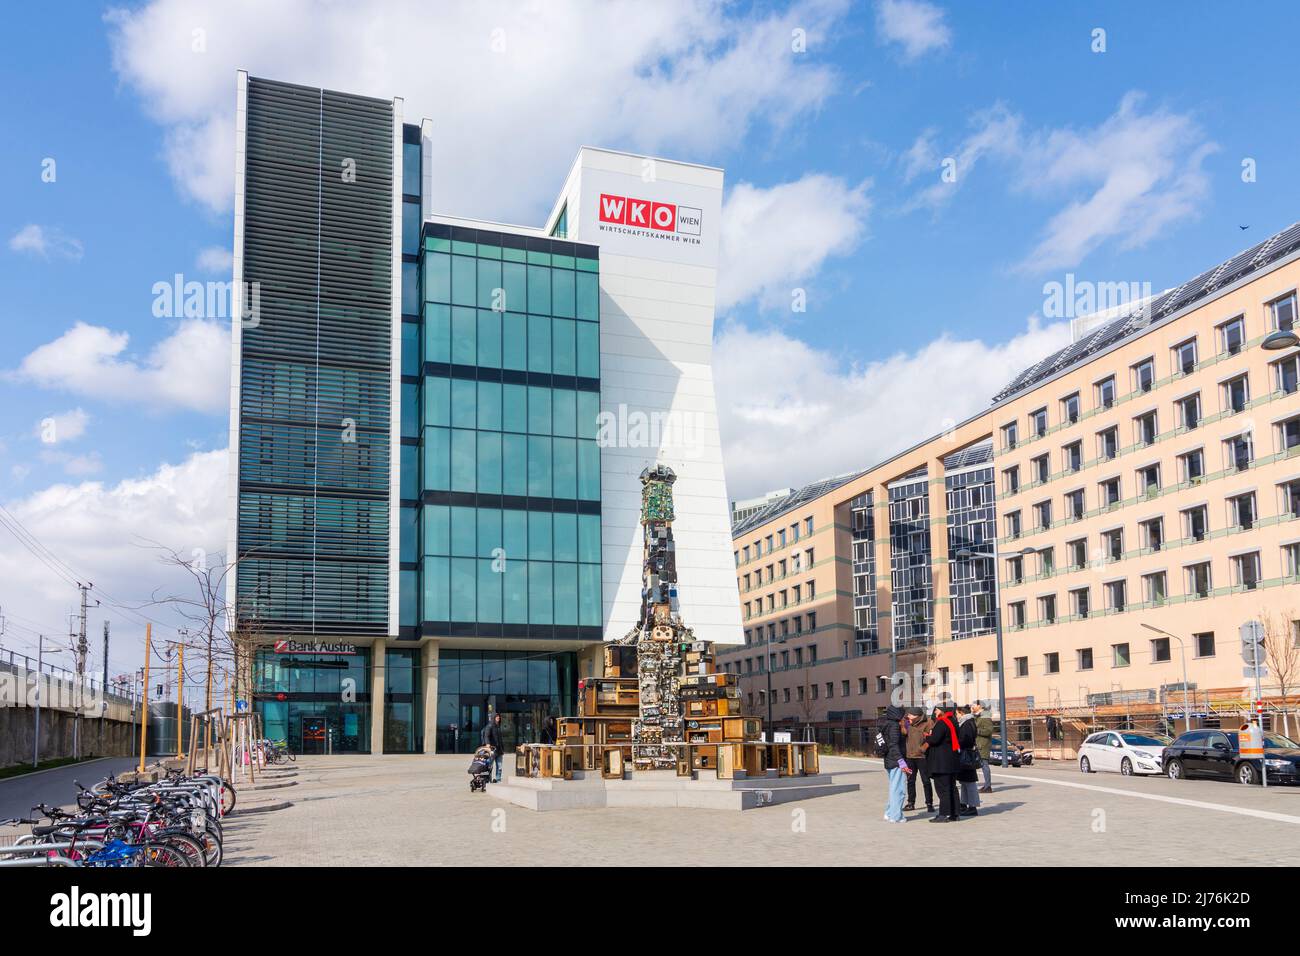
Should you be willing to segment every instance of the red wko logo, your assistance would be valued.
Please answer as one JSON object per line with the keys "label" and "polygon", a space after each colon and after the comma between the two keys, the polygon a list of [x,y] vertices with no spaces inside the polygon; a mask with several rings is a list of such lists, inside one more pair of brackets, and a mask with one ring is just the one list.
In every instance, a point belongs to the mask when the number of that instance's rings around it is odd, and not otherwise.
{"label": "red wko logo", "polygon": [[602,193],[599,198],[598,218],[602,222],[685,236],[699,236],[702,222],[701,209],[675,204]]}

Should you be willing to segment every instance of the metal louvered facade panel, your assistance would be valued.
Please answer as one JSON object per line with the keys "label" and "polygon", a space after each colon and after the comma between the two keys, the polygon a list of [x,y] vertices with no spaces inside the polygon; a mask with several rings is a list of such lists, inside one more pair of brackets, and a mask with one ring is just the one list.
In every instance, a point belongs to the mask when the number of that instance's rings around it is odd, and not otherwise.
{"label": "metal louvered facade panel", "polygon": [[258,314],[244,323],[240,336],[237,543],[237,599],[241,615],[252,616],[270,633],[382,636],[388,632],[392,396],[394,117],[392,102],[249,78],[244,159],[242,281],[258,291]]}

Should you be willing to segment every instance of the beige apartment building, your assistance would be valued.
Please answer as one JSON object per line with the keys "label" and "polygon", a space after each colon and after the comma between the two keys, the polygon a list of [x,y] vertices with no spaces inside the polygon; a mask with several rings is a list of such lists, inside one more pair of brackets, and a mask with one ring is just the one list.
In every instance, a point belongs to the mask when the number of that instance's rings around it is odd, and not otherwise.
{"label": "beige apartment building", "polygon": [[1294,329],[1300,273],[1300,225],[1295,225],[1178,287],[1115,313],[1020,375],[979,415],[874,467],[802,488],[736,523],[733,536],[746,643],[722,654],[723,666],[739,675],[745,706],[782,724],[813,725],[826,741],[853,748],[889,698],[891,675],[924,676],[929,696],[947,692],[959,701],[997,699],[997,610],[1002,617],[1007,708],[1014,739],[1031,742],[1041,756],[1072,756],[1072,744],[1092,727],[1126,724],[1165,729],[1239,720],[1255,689],[1244,673],[1239,627],[1251,618],[1265,623],[1271,659],[1263,693],[1278,711],[1300,676],[1300,349],[1265,337]]}

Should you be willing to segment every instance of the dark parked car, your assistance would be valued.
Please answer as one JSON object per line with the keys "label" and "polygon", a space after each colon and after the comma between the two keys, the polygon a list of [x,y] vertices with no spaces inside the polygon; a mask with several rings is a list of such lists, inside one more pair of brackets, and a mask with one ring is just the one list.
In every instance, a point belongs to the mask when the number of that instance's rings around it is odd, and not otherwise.
{"label": "dark parked car", "polygon": [[1247,785],[1261,783],[1262,769],[1266,768],[1269,782],[1294,783],[1300,781],[1300,745],[1280,734],[1264,733],[1264,758],[1243,758],[1240,753],[1238,731],[1205,729],[1185,732],[1163,750],[1163,766],[1170,779],[1182,779],[1193,776],[1203,776],[1234,780]]}
{"label": "dark parked car", "polygon": [[[1033,753],[1020,745],[1013,743],[1007,755],[1007,763],[1013,767],[1027,766],[1032,763]],[[989,762],[993,766],[1000,766],[1002,762],[1002,755],[1003,747],[1000,737],[994,735],[991,739],[991,746]]]}

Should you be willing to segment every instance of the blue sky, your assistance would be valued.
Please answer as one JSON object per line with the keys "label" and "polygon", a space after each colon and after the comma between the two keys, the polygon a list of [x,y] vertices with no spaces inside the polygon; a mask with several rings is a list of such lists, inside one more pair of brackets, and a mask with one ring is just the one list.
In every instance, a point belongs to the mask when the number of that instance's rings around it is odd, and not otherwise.
{"label": "blue sky", "polygon": [[[1291,3],[1252,3],[1248,15],[1216,3],[818,2],[758,6],[686,2],[596,8],[546,4],[541,15],[501,4],[446,5],[434,21],[403,4],[254,4],[165,1],[119,7],[21,5],[8,14],[0,49],[1,104],[0,203],[0,501],[76,568],[146,567],[121,539],[151,519],[174,547],[220,548],[226,418],[221,385],[228,364],[218,324],[182,329],[150,313],[155,281],[229,277],[220,260],[231,240],[229,122],[235,70],[407,100],[408,114],[431,115],[443,134],[438,170],[445,211],[523,222],[540,222],[579,143],[587,142],[724,166],[728,184],[717,350],[720,417],[732,494],[750,494],[866,465],[977,410],[1007,377],[1061,341],[1062,328],[1041,317],[1044,283],[1065,277],[1171,286],[1300,218],[1292,42],[1300,17]],[[0,607],[23,605],[27,621],[59,622],[66,594],[34,576],[25,596],[0,583]],[[62,432],[54,443],[40,441],[41,421],[54,416]],[[789,311],[794,288],[807,290],[807,312]],[[807,52],[790,51],[792,30],[806,30]],[[955,183],[940,179],[946,158],[957,159]],[[1256,182],[1241,181],[1244,158],[1255,160]],[[0,553],[21,564],[11,539],[0,538]],[[47,156],[58,164],[54,183],[40,177]],[[1105,30],[1105,52],[1093,52],[1095,29]]]}

